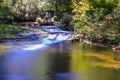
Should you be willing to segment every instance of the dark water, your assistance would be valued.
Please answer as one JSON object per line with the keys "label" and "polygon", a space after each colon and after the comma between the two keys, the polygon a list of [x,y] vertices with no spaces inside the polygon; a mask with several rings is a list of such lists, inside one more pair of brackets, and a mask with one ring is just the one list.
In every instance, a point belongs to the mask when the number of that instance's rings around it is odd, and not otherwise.
{"label": "dark water", "polygon": [[51,45],[50,46],[38,49],[33,49],[33,47],[32,46],[31,50],[23,49],[25,50],[21,49],[25,46],[17,45],[13,45],[17,47],[11,47],[6,49],[6,46],[0,46],[0,80],[120,80],[120,70],[119,55],[117,55],[113,52],[108,49],[104,49],[100,48],[90,47],[79,45],[71,45],[71,47],[68,43],[64,43],[64,45],[61,44]]}

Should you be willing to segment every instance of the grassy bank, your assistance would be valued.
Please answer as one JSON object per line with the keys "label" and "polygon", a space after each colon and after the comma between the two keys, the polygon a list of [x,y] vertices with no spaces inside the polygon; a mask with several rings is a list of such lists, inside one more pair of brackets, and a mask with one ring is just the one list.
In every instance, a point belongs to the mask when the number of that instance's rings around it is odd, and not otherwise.
{"label": "grassy bank", "polygon": [[6,25],[0,25],[0,41],[10,39],[15,39],[18,38],[14,35],[22,32],[23,32],[22,28],[18,25],[8,25],[4,24]]}

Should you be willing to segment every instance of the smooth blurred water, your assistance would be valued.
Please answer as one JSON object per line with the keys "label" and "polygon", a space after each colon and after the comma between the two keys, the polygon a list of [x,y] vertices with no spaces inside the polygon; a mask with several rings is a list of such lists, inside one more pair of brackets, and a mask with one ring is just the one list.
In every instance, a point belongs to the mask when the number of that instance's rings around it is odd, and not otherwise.
{"label": "smooth blurred water", "polygon": [[103,80],[120,80],[120,65],[119,58],[120,60],[120,55],[115,53],[112,51],[108,49],[95,47],[91,47],[80,45],[74,45],[73,47],[73,51],[71,55],[71,72],[75,73],[74,78],[73,80],[100,80],[98,79]]}
{"label": "smooth blurred water", "polygon": [[[68,71],[69,57],[65,55],[69,55],[70,47],[69,42],[65,41],[53,41],[52,40],[53,44],[49,41],[48,43],[45,39],[46,45],[45,43],[39,44],[42,43],[38,41],[24,42],[18,42],[12,43],[14,42],[9,43],[5,43],[1,45],[0,46],[0,80],[51,80],[55,79],[56,80],[55,75],[55,74]],[[62,65],[64,65],[63,67],[59,67]],[[55,65],[57,66],[54,66]]]}
{"label": "smooth blurred water", "polygon": [[[51,45],[46,47],[34,49],[35,50],[26,50],[22,49],[25,47],[26,49],[26,46],[33,47],[32,45],[28,44],[25,46],[21,45],[15,45],[14,43],[14,47],[2,46],[0,48],[0,80],[100,80],[120,80],[120,65],[116,58],[116,54],[108,49],[92,47],[89,47],[81,45],[71,45],[67,42],[62,42],[64,45],[60,47],[61,43],[57,43],[56,45]],[[33,45],[35,46],[36,44],[34,43]]]}

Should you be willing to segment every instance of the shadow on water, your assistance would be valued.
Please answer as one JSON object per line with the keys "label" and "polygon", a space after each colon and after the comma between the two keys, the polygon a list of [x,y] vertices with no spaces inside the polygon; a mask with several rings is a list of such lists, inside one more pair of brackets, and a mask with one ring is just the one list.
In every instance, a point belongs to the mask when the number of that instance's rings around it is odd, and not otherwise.
{"label": "shadow on water", "polygon": [[4,66],[3,60],[4,60],[3,56],[0,56],[0,66],[1,64],[0,69],[0,80],[3,80],[5,75],[4,76],[5,71],[4,68],[3,64]]}

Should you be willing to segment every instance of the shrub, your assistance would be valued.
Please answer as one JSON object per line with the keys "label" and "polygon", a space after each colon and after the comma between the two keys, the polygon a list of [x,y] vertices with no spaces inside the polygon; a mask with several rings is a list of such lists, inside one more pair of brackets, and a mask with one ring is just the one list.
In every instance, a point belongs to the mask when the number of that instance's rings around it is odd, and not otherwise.
{"label": "shrub", "polygon": [[63,16],[61,20],[61,25],[64,30],[70,30],[71,26],[71,23],[72,19],[70,15],[66,13],[64,14],[63,15]]}
{"label": "shrub", "polygon": [[14,39],[17,37],[13,36],[18,33],[19,33],[23,32],[21,27],[17,25],[0,25],[0,40],[9,39],[13,38]]}

